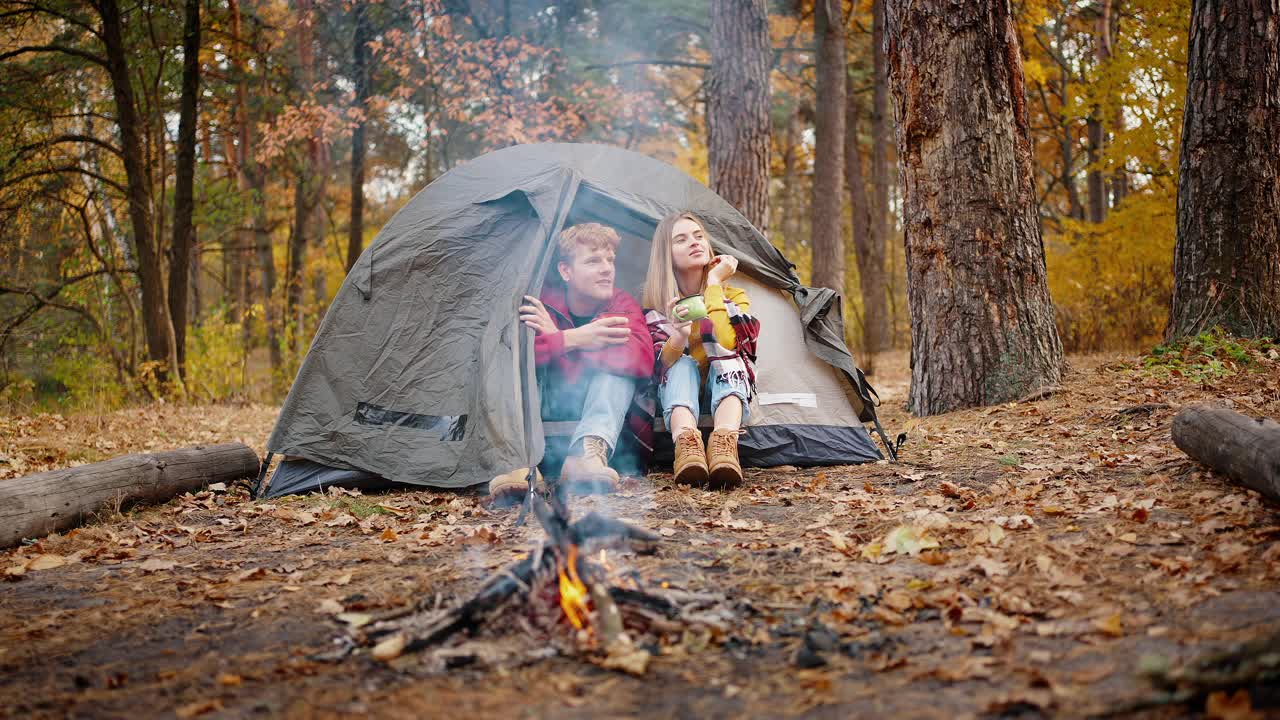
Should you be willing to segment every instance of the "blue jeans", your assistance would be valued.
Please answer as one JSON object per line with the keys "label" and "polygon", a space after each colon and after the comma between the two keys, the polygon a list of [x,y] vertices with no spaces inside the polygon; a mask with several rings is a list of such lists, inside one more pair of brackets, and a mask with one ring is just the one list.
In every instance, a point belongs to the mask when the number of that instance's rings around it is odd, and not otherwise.
{"label": "blue jeans", "polygon": [[712,416],[725,397],[734,396],[739,398],[742,408],[742,423],[744,427],[749,416],[748,389],[744,382],[730,378],[720,378],[709,372],[706,385],[702,386],[700,371],[696,362],[691,356],[683,355],[667,371],[666,381],[659,389],[659,397],[663,411],[663,416],[667,429],[671,429],[671,412],[674,407],[687,407],[693,414],[696,422],[702,407],[708,407]]}
{"label": "blue jeans", "polygon": [[544,421],[577,421],[577,426],[571,437],[569,447],[574,448],[586,435],[600,437],[614,450],[626,416],[635,394],[637,381],[632,378],[601,372],[586,373],[576,383],[569,383],[557,376],[550,376],[539,383],[541,398],[541,416]]}

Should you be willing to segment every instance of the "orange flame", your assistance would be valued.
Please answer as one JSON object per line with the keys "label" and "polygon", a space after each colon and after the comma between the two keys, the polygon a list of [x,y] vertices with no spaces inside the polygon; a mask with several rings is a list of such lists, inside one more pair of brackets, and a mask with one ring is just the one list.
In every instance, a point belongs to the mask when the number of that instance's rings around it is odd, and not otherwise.
{"label": "orange flame", "polygon": [[587,589],[578,576],[576,566],[578,554],[576,546],[570,545],[565,566],[559,573],[560,604],[565,614],[576,628],[581,629],[587,627]]}

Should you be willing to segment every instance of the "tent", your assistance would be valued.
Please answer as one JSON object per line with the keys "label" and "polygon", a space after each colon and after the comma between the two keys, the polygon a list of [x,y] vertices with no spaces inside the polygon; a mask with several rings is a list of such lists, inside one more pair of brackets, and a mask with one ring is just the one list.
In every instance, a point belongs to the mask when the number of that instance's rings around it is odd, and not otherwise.
{"label": "tent", "polygon": [[[517,308],[524,294],[537,295],[552,265],[559,231],[578,222],[599,222],[615,228],[623,239],[617,255],[617,284],[638,297],[655,224],[671,211],[690,210],[703,220],[717,250],[737,256],[740,270],[731,282],[747,289],[762,326],[758,362],[758,393],[739,448],[745,466],[854,464],[882,458],[863,423],[876,421],[874,393],[845,345],[837,293],[801,286],[791,263],[725,200],[678,169],[641,154],[610,146],[554,143],[513,146],[483,155],[442,175],[410,200],[385,226],[351,269],[318,329],[268,441],[268,451],[286,456],[267,487],[271,497],[337,485],[369,488],[397,483],[452,488],[481,484],[499,473],[539,463],[547,446],[573,429],[541,423],[531,332],[518,322]],[[657,463],[670,457],[668,434],[656,454]]]}

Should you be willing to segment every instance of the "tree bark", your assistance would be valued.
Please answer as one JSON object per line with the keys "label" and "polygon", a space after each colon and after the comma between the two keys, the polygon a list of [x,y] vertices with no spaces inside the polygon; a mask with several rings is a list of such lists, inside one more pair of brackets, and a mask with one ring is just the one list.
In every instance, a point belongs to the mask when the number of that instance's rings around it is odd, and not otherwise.
{"label": "tree bark", "polygon": [[97,463],[16,478],[0,483],[0,548],[16,545],[24,538],[35,538],[77,526],[104,509],[124,508],[139,502],[163,502],[181,493],[195,491],[213,482],[229,482],[256,475],[259,468],[258,457],[251,448],[239,443],[196,447],[151,454],[132,454]]}
{"label": "tree bark", "polygon": [[304,326],[302,305],[304,290],[303,268],[307,245],[308,232],[311,225],[311,206],[308,201],[307,181],[303,174],[308,171],[305,164],[294,182],[294,199],[293,204],[294,216],[288,240],[288,257],[286,278],[284,322],[293,325],[292,331],[289,335],[288,349],[292,355],[300,346],[299,340]]}
{"label": "tree bark", "polygon": [[1280,423],[1264,418],[1254,419],[1224,408],[1202,405],[1184,408],[1175,416],[1172,427],[1172,437],[1177,447],[1191,457],[1216,471],[1227,475],[1235,482],[1257,491],[1275,502],[1280,502]]}
{"label": "tree bark", "polygon": [[884,269],[884,244],[876,246],[871,230],[871,217],[863,172],[858,123],[860,110],[856,95],[850,91],[847,95],[845,156],[844,160],[846,180],[850,196],[852,233],[863,311],[862,334],[862,355],[859,365],[867,375],[874,374],[876,354],[883,349],[888,332],[888,315]]}
{"label": "tree bark", "polygon": [[885,9],[890,84],[894,100],[899,167],[904,186],[904,225],[912,335],[910,410],[921,415],[1008,401],[1061,380],[1062,350],[1047,289],[1044,250],[1039,225],[1020,47],[1009,0],[891,0]]}
{"label": "tree bark", "polygon": [[757,229],[767,233],[770,166],[770,90],[769,75],[772,57],[768,26],[768,9],[765,0],[711,0],[711,66],[707,94],[708,145],[710,188],[739,210]]}
{"label": "tree bark", "polygon": [[[888,159],[888,150],[892,141],[889,135],[889,107],[887,67],[884,40],[884,29],[885,11],[884,0],[875,0],[873,4],[873,24],[872,33],[873,55],[873,84],[871,166],[872,195],[870,204],[871,222],[871,245],[878,249],[882,258],[888,244],[889,192],[890,181]],[[888,332],[879,335],[880,343],[871,350],[877,352],[888,349]]]}
{"label": "tree bark", "polygon": [[355,103],[360,116],[352,135],[350,220],[346,264],[346,271],[350,271],[362,252],[364,231],[363,218],[366,147],[366,135],[369,88],[368,66],[369,54],[367,43],[371,37],[367,7],[362,3],[357,3],[354,9],[355,21],[353,48],[353,69],[355,89]]}
{"label": "tree bark", "polygon": [[122,20],[117,0],[97,0],[95,6],[102,20],[101,35],[108,63],[125,167],[129,212],[137,258],[137,268],[142,297],[141,310],[149,360],[157,364],[156,376],[163,384],[177,367],[173,329],[168,309],[164,278],[163,257],[157,247],[157,237],[152,210],[152,189],[143,146],[142,127],[131,82],[127,50],[123,41]]}
{"label": "tree bark", "polygon": [[174,332],[175,352],[179,376],[185,378],[185,340],[188,317],[191,257],[193,244],[194,182],[197,112],[199,88],[200,0],[186,0],[183,39],[183,67],[175,173],[174,216],[173,239],[170,251],[170,273],[168,293],[169,310]]}
{"label": "tree bark", "polygon": [[1171,339],[1196,334],[1215,325],[1240,336],[1280,336],[1280,0],[1193,0],[1188,55],[1188,83],[1182,136],[1177,211],[1178,224],[1174,266],[1174,293],[1167,335]]}
{"label": "tree bark", "polygon": [[783,167],[783,185],[781,195],[783,251],[788,260],[793,260],[797,250],[800,231],[799,172],[799,165],[801,145],[799,111],[794,111],[789,114],[787,127],[784,136]]}
{"label": "tree bark", "polygon": [[815,7],[815,43],[817,47],[817,80],[815,126],[815,155],[811,206],[812,286],[827,287],[844,294],[844,254],[842,204],[844,124],[846,87],[845,42],[841,3],[837,0],[818,0]]}
{"label": "tree bark", "polygon": [[233,159],[237,188],[242,198],[240,226],[236,234],[235,248],[230,254],[230,267],[234,280],[231,286],[232,321],[242,323],[242,339],[245,352],[248,352],[251,339],[251,324],[244,314],[249,304],[250,286],[249,278],[253,248],[255,240],[252,228],[253,220],[252,177],[251,131],[248,106],[248,73],[243,43],[242,22],[239,0],[228,0],[232,35],[229,53],[235,81],[235,103],[233,116],[235,124],[235,149],[227,155]]}

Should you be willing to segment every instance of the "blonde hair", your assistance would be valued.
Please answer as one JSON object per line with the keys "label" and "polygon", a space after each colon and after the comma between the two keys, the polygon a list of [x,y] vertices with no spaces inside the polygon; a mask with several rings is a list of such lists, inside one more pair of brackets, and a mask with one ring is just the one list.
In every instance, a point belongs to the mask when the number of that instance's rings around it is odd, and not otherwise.
{"label": "blonde hair", "polygon": [[[679,212],[663,218],[659,223],[653,236],[650,259],[642,294],[642,303],[645,307],[665,313],[670,298],[681,295],[674,271],[671,248],[672,235],[675,223],[683,219],[687,219],[697,224],[706,235],[705,225],[691,212]],[[700,290],[705,289],[707,272],[704,268]],[[708,236],[708,247],[712,245]]]}
{"label": "blonde hair", "polygon": [[578,251],[592,251],[600,249],[609,249],[616,252],[620,242],[620,236],[614,229],[599,223],[583,223],[569,227],[560,233],[558,240],[559,261],[572,265],[573,259]]}

